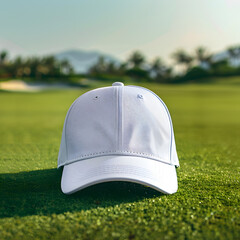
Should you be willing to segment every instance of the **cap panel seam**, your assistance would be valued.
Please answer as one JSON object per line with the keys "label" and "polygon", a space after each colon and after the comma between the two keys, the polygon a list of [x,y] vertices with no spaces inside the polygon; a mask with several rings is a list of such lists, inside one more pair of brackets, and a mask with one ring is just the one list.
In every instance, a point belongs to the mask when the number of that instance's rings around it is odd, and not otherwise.
{"label": "cap panel seam", "polygon": [[118,112],[119,110],[118,117],[119,124],[118,129],[118,148],[120,152],[122,149],[122,128],[123,130],[122,125],[122,119],[123,115],[122,117],[123,112],[122,105],[123,107],[122,100],[122,92],[123,88],[121,85],[118,89],[118,93],[119,91],[118,100]]}
{"label": "cap panel seam", "polygon": [[118,148],[119,144],[119,112],[118,108],[119,108],[118,100],[119,90],[118,92],[118,87],[114,87],[116,94],[116,103],[115,101],[116,107],[116,112],[115,110],[116,116],[116,122],[115,120],[116,126],[116,148]]}

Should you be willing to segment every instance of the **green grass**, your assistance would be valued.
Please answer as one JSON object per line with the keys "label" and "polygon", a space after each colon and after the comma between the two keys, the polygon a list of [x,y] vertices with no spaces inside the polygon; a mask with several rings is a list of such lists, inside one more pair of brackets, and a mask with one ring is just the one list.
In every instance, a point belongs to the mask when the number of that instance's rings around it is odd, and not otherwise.
{"label": "green grass", "polygon": [[240,233],[240,91],[240,87],[236,84],[205,84],[177,85],[171,86],[144,83],[143,86],[148,87],[159,95],[166,103],[172,116],[177,148],[180,161],[180,167],[177,171],[179,184],[179,191],[172,195],[165,195],[142,185],[125,182],[111,182],[94,185],[70,196],[64,195],[60,190],[61,170],[56,170],[58,153],[64,119],[68,109],[73,101],[86,90],[49,91],[38,93],[14,93],[0,92],[0,239],[132,239],[240,239]]}

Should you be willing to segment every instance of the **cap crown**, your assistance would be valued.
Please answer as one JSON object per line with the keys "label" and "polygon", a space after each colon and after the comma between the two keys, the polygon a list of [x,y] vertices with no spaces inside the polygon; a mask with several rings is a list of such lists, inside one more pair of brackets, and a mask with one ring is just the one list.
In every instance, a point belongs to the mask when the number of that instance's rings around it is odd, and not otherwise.
{"label": "cap crown", "polygon": [[167,108],[163,101],[155,94],[149,90],[141,87],[133,86],[120,86],[115,86],[100,88],[87,92],[76,99],[69,109],[64,124],[58,159],[58,167],[77,161],[99,156],[110,155],[125,155],[138,156],[153,159],[173,165],[179,166],[179,163],[176,150],[173,130],[171,118]]}

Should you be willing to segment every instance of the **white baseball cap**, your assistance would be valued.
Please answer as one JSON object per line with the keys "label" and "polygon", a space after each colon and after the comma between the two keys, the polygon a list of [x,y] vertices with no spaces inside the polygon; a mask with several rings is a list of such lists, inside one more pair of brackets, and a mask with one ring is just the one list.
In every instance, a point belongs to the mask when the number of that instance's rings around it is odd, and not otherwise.
{"label": "white baseball cap", "polygon": [[173,128],[171,118],[168,109],[162,100],[154,93],[146,88],[135,86],[125,86],[120,82],[115,82],[109,87],[104,87],[92,90],[85,93],[76,99],[69,109],[65,119],[58,159],[58,168],[63,167],[61,186],[63,193],[70,194],[97,183],[112,181],[125,181],[139,183],[150,187],[167,194],[171,194],[176,192],[178,187],[176,168],[179,164],[175,143]]}

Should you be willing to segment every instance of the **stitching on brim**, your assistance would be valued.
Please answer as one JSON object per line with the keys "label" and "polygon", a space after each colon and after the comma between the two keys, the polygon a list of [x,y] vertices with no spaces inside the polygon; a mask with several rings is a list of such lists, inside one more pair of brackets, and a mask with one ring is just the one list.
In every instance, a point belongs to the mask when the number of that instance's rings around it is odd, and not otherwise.
{"label": "stitching on brim", "polygon": [[[175,165],[168,162],[168,161],[151,154],[137,152],[131,151],[104,151],[102,152],[92,153],[90,154],[82,155],[76,158],[66,161],[58,166],[58,168],[65,165],[78,161],[87,159],[91,157],[99,157],[109,155],[111,155],[111,153],[116,153],[113,155],[120,155],[125,153],[124,157],[125,156],[131,156],[142,157],[144,156],[150,159],[162,162],[170,165]],[[129,154],[131,155],[128,155]]]}

